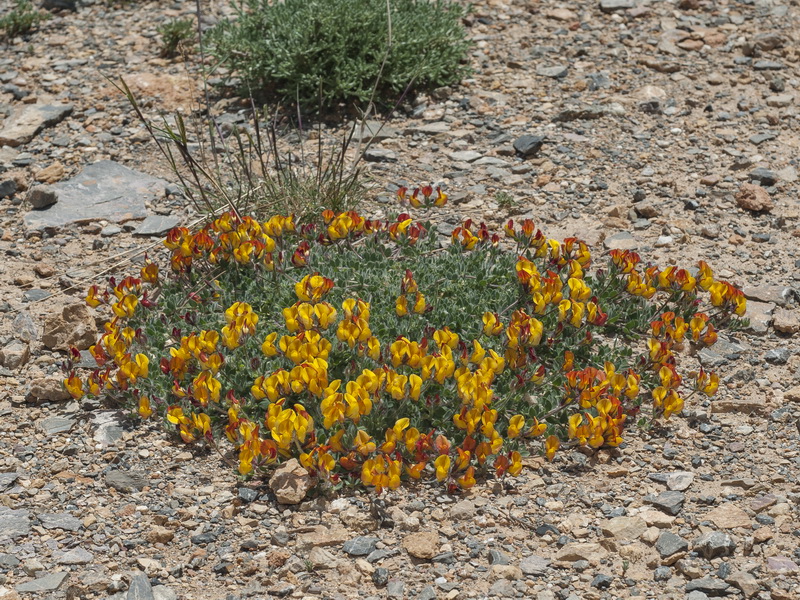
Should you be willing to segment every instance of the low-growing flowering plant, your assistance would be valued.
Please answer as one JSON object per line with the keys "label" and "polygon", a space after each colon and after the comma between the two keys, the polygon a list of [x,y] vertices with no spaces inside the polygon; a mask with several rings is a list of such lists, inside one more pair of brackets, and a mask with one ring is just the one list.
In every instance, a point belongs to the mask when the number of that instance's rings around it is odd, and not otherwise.
{"label": "low-growing flowering plant", "polygon": [[[716,278],[704,261],[694,270],[644,264],[635,252],[612,250],[597,268],[586,243],[574,238],[559,241],[545,237],[530,220],[507,223],[503,237],[469,221],[454,229],[448,245],[433,227],[404,213],[388,221],[368,220],[354,212],[323,212],[321,223],[300,225],[291,214],[263,221],[227,212],[196,232],[176,227],[165,238],[171,268],[165,274],[148,258],[139,275],[91,288],[86,299],[91,306],[108,311],[110,319],[92,352],[98,367],[83,379],[69,365],[65,386],[75,398],[86,394],[120,399],[145,419],[158,415],[187,443],[207,443],[229,455],[242,477],[257,475],[294,456],[310,473],[334,485],[360,482],[378,491],[397,488],[405,480],[432,476],[451,490],[473,486],[480,475],[519,475],[523,457],[537,445],[551,461],[560,446],[617,447],[631,421],[644,425],[680,412],[693,394],[714,395],[720,382],[717,374],[702,370],[682,374],[677,363],[680,353],[716,342],[718,329],[744,315],[746,303],[740,290]],[[416,190],[399,189],[399,201],[425,210],[446,204],[445,193],[427,186]]]}

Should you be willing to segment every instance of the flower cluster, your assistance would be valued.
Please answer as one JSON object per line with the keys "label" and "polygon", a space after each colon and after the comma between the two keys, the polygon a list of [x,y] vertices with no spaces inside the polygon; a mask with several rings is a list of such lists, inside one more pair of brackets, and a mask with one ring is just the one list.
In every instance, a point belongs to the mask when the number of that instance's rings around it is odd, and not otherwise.
{"label": "flower cluster", "polygon": [[[291,216],[275,216],[265,222],[227,212],[196,232],[177,227],[165,237],[172,274],[164,278],[148,259],[139,276],[88,290],[87,304],[109,311],[111,317],[92,352],[99,367],[83,380],[70,368],[64,384],[73,396],[110,394],[125,399],[145,419],[157,413],[185,442],[230,443],[240,475],[253,475],[295,455],[309,472],[335,485],[360,482],[379,491],[428,475],[452,489],[472,487],[479,475],[517,476],[534,438],[542,439],[541,451],[552,460],[560,446],[617,447],[632,417],[665,418],[680,412],[691,393],[715,394],[720,378],[703,370],[681,375],[676,350],[683,344],[710,345],[716,341],[717,329],[745,312],[745,299],[733,285],[717,280],[703,261],[697,271],[644,265],[634,252],[611,251],[608,264],[591,273],[592,257],[586,244],[574,238],[559,241],[547,238],[528,220],[504,227],[513,252],[502,249],[499,235],[469,221],[454,230],[450,247],[439,248],[431,227],[403,214],[387,221],[370,221],[354,212],[325,212],[317,225],[301,225]],[[401,187],[398,197],[415,207],[441,206],[447,199],[442,190],[424,187],[411,193]],[[628,336],[627,352],[616,352],[597,338]]]}

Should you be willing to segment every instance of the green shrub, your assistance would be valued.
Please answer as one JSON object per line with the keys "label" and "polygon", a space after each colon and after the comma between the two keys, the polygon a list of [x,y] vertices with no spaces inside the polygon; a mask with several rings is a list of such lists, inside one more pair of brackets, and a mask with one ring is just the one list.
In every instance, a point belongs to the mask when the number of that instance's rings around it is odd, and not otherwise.
{"label": "green shrub", "polygon": [[267,0],[245,0],[235,22],[224,22],[213,31],[211,38],[214,54],[241,77],[253,93],[277,96],[281,101],[310,109],[334,108],[338,103],[366,102],[373,100],[380,104],[396,101],[408,86],[418,89],[434,88],[458,82],[469,71],[464,62],[469,45],[460,21],[466,10],[457,4],[441,0],[288,0],[279,3]]}
{"label": "green shrub", "polygon": [[39,23],[50,17],[48,15],[37,10],[29,0],[16,0],[14,8],[6,15],[0,19],[0,37],[4,37],[9,39],[28,32]]}
{"label": "green shrub", "polygon": [[160,55],[165,58],[170,58],[176,56],[180,47],[185,45],[192,38],[193,32],[193,19],[177,19],[169,21],[158,27],[157,31],[162,39],[162,45],[160,51]]}
{"label": "green shrub", "polygon": [[[619,446],[625,428],[678,414],[690,397],[715,394],[720,381],[716,373],[680,369],[686,345],[698,348],[715,343],[719,327],[734,324],[747,308],[742,291],[717,278],[702,260],[697,271],[645,265],[634,252],[614,250],[595,267],[588,246],[572,237],[562,242],[546,238],[529,220],[506,225],[506,240],[469,221],[453,230],[449,247],[441,247],[438,229],[401,214],[386,222],[366,220],[357,213],[324,213],[322,226],[300,225],[292,217],[276,216],[264,222],[227,212],[198,231],[176,228],[166,236],[172,273],[163,273],[149,260],[138,276],[91,287],[86,301],[110,316],[100,340],[90,349],[99,367],[85,380],[68,364],[65,386],[75,398],[87,393],[117,400],[146,419],[155,414],[185,442],[216,446],[242,476],[262,474],[289,457],[296,456],[309,472],[334,485],[360,482],[376,489],[395,488],[405,479],[432,476],[452,490],[473,485],[479,475],[517,475],[535,437],[545,441],[541,449],[551,460],[561,444],[594,448]],[[446,196],[427,186],[408,196],[403,188],[399,195],[415,208],[445,204]]]}

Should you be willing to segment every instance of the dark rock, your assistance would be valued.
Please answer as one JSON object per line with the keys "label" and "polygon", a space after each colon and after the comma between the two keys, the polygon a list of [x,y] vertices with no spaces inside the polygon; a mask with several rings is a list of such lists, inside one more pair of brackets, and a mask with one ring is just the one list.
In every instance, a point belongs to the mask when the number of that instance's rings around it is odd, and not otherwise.
{"label": "dark rock", "polygon": [[431,586],[427,586],[416,596],[417,600],[435,600],[437,598],[435,589]]}
{"label": "dark rock", "polygon": [[688,550],[688,542],[679,536],[667,531],[662,532],[657,541],[655,546],[657,550],[662,558],[667,558],[681,552]]}
{"label": "dark rock", "polygon": [[666,491],[661,493],[654,497],[650,497],[647,501],[655,507],[668,514],[675,516],[681,511],[685,498],[684,494],[678,491]]}
{"label": "dark rock", "polygon": [[536,156],[544,144],[545,136],[531,135],[526,134],[519,137],[513,144],[515,150],[524,157]]}
{"label": "dark rock", "polygon": [[665,566],[661,566],[656,568],[654,572],[653,577],[655,581],[668,581],[672,576],[672,568]]}
{"label": "dark rock", "polygon": [[56,416],[50,416],[52,417],[47,417],[38,422],[38,426],[48,437],[56,434],[70,431],[75,424],[77,420]]}
{"label": "dark rock", "polygon": [[500,551],[495,549],[491,549],[489,557],[489,564],[494,565],[509,565],[511,562],[510,557],[504,553]]}
{"label": "dark rock", "polygon": [[344,552],[351,556],[367,556],[374,550],[379,538],[366,536],[360,536],[347,541],[343,545]]}
{"label": "dark rock", "polygon": [[707,576],[689,581],[686,585],[686,592],[699,591],[709,596],[722,596],[727,594],[731,591],[731,586],[726,582],[714,577]]}
{"label": "dark rock", "polygon": [[17,186],[16,182],[12,179],[8,179],[0,182],[0,198],[4,198],[12,196],[17,190]]}
{"label": "dark rock", "polygon": [[600,0],[599,6],[601,11],[607,14],[619,11],[631,9],[635,7],[635,0]]}
{"label": "dark rock", "polygon": [[603,574],[597,574],[591,582],[591,587],[599,589],[604,589],[610,587],[613,581],[613,577]]}
{"label": "dark rock", "polygon": [[758,60],[753,64],[753,68],[757,71],[774,70],[781,70],[785,67],[783,64],[775,61],[767,60]]}
{"label": "dark rock", "polygon": [[759,183],[760,185],[768,187],[774,185],[778,180],[778,174],[764,167],[758,167],[749,173],[750,179]]}
{"label": "dark rock", "polygon": [[387,568],[380,567],[376,568],[372,575],[372,579],[375,586],[379,588],[385,587],[388,583],[389,572]]}
{"label": "dark rock", "polygon": [[792,351],[786,347],[779,347],[768,351],[764,356],[765,361],[770,364],[779,365],[786,364],[792,356]]}

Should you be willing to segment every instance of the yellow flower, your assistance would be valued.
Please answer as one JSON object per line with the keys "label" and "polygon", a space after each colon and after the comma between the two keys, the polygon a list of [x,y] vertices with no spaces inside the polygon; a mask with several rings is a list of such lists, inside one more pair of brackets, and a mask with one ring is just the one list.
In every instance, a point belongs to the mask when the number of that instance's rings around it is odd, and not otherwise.
{"label": "yellow flower", "polygon": [[277,355],[278,351],[275,345],[275,341],[277,338],[277,332],[273,332],[268,335],[261,346],[262,353],[268,357],[272,357]]}
{"label": "yellow flower", "polygon": [[433,338],[440,350],[447,346],[451,349],[455,349],[459,342],[459,338],[458,334],[451,331],[448,327],[444,327],[443,329],[435,331],[433,334]]}
{"label": "yellow flower", "polygon": [[545,444],[545,448],[546,456],[548,460],[552,461],[555,454],[559,447],[560,443],[558,439],[555,435],[551,435],[546,439]]}
{"label": "yellow flower", "polygon": [[409,382],[410,386],[409,393],[409,398],[415,401],[419,400],[421,392],[421,388],[423,381],[421,377],[415,374],[411,374],[409,377]]}
{"label": "yellow flower", "polygon": [[447,455],[440,455],[434,462],[436,473],[436,477],[439,482],[443,481],[445,479],[449,476],[451,465],[451,458]]}
{"label": "yellow flower", "polygon": [[73,398],[78,399],[82,397],[84,393],[82,382],[80,378],[75,375],[72,375],[62,381],[65,388],[70,394]]}
{"label": "yellow flower", "polygon": [[520,415],[515,415],[509,420],[509,424],[507,432],[507,437],[512,439],[518,437],[525,426],[525,420],[524,416]]}
{"label": "yellow flower", "polygon": [[413,308],[413,312],[417,314],[421,314],[425,312],[426,308],[426,302],[424,296],[420,292],[416,292],[415,301]]}
{"label": "yellow flower", "polygon": [[482,319],[484,324],[483,331],[484,335],[491,336],[499,335],[503,332],[504,326],[500,321],[498,313],[484,312]]}
{"label": "yellow flower", "polygon": [[150,402],[148,397],[143,395],[144,396],[140,396],[138,406],[138,412],[140,416],[144,419],[148,418],[152,415],[153,411],[151,407]]}
{"label": "yellow flower", "polygon": [[97,296],[98,292],[98,286],[94,285],[89,288],[88,293],[85,299],[86,302],[90,307],[95,308],[102,303],[102,300]]}
{"label": "yellow flower", "polygon": [[396,314],[400,317],[407,316],[409,313],[408,308],[408,304],[407,299],[405,295],[401,295],[396,299],[395,308]]}

